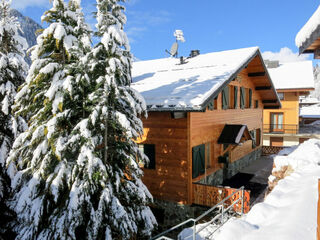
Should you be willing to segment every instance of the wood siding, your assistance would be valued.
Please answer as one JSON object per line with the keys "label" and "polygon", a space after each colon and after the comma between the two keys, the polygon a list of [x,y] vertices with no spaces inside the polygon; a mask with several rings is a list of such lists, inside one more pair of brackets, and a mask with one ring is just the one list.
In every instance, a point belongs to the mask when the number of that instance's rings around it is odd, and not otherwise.
{"label": "wood siding", "polygon": [[[218,163],[218,156],[220,156],[224,147],[216,142],[225,124],[246,124],[249,130],[262,129],[263,110],[262,97],[263,91],[256,91],[255,87],[265,84],[265,79],[262,81],[252,77],[248,77],[248,72],[260,71],[264,70],[259,59],[254,59],[247,67],[241,71],[235,80],[230,82],[228,86],[238,86],[237,102],[238,104],[237,108],[222,110],[222,102],[221,93],[219,94],[215,104],[216,109],[212,110],[206,109],[206,112],[188,112],[186,118],[178,119],[172,119],[170,113],[160,112],[149,112],[149,117],[143,120],[144,130],[144,134],[138,142],[144,144],[155,144],[155,169],[144,169],[144,174],[143,181],[151,193],[155,198],[187,204],[191,204],[193,199],[192,183],[197,179],[192,179],[192,147],[202,144],[210,143],[210,147],[211,165],[207,172],[209,174],[223,167],[223,164]],[[230,160],[235,161],[260,147],[252,148],[252,141],[250,140],[232,150],[230,154]],[[240,109],[240,86],[252,90],[252,103],[251,108]],[[254,107],[256,99],[258,102],[258,108]],[[262,133],[259,140],[262,144]]]}
{"label": "wood siding", "polygon": [[144,169],[144,174],[143,181],[153,196],[154,198],[185,203],[187,202],[187,181],[188,177],[187,160],[187,151],[188,147],[187,134],[187,118],[179,119],[172,119],[170,113],[150,112],[147,119],[143,119],[144,129],[144,135],[138,142],[142,144],[155,144],[155,169]]}
{"label": "wood siding", "polygon": [[[218,110],[208,110],[205,112],[193,112],[189,113],[190,129],[190,134],[189,138],[190,143],[189,154],[189,171],[190,177],[192,172],[192,147],[202,144],[209,143],[212,145],[214,150],[212,167],[206,172],[211,173],[223,167],[223,164],[218,164],[218,158],[221,154],[223,150],[223,146],[217,143],[217,141],[225,124],[246,124],[249,130],[258,129],[262,130],[263,108],[261,101],[261,97],[259,92],[254,90],[255,86],[254,82],[249,78],[247,69],[244,69],[236,80],[229,83],[229,85],[238,86],[238,92],[242,86],[243,87],[252,89],[252,101],[258,100],[259,104],[258,108],[254,108],[254,103],[251,108],[240,109],[240,92],[238,94],[238,107],[235,109],[222,110],[222,105],[221,92],[219,95],[217,101]],[[251,140],[244,143],[242,146],[238,146],[230,152],[230,161],[233,162],[248,154],[256,149],[261,147],[261,145],[256,147],[254,150],[252,147],[252,142]],[[189,196],[189,203],[193,200],[192,188],[192,181],[199,181],[199,178],[193,179],[189,178],[188,186]],[[260,142],[262,142],[262,133],[260,136]]]}

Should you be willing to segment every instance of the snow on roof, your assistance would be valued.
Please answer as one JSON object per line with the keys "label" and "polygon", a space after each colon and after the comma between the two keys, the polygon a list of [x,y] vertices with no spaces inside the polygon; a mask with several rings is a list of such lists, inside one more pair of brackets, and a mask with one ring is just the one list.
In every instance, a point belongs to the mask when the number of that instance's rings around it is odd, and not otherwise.
{"label": "snow on roof", "polygon": [[300,108],[300,117],[309,118],[320,118],[320,104],[314,104],[316,105],[307,106]]}
{"label": "snow on roof", "polygon": [[320,103],[320,102],[317,98],[313,97],[300,97],[300,103],[306,103],[313,104]]}
{"label": "snow on roof", "polygon": [[258,47],[248,48],[203,54],[197,56],[193,58],[185,59],[185,64],[180,64],[180,59],[174,58],[168,58],[146,61],[134,62],[132,70],[133,82],[132,87],[141,93],[145,99],[148,106],[154,108],[158,107],[163,108],[201,110],[204,103],[227,81],[243,66],[256,54],[259,49]]}
{"label": "snow on roof", "polygon": [[300,61],[297,62],[280,63],[280,66],[276,68],[268,68],[268,71],[276,89],[307,89],[314,88],[314,79],[312,61]]}
{"label": "snow on roof", "polygon": [[301,29],[296,36],[295,42],[297,47],[300,48],[307,39],[310,38],[311,35],[316,29],[319,26],[320,22],[320,5],[317,10],[315,12],[307,22]]}

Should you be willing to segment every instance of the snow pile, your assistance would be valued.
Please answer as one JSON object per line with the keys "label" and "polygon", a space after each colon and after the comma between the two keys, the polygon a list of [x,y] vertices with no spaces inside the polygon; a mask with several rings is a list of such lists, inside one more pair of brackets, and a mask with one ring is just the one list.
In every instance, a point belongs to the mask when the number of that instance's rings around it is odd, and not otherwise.
{"label": "snow pile", "polygon": [[[262,240],[279,239],[283,240],[302,239],[316,239],[317,210],[318,192],[318,179],[320,175],[320,140],[312,139],[296,147],[291,148],[291,152],[287,150],[274,158],[275,167],[275,171],[283,166],[289,165],[295,170],[292,174],[279,181],[271,193],[266,198],[264,202],[255,205],[248,214],[239,219],[234,218],[230,220],[219,230],[210,239],[221,240],[255,240],[257,239]],[[206,232],[198,234],[197,239],[205,239]],[[185,232],[190,231],[186,229],[181,234],[186,236]],[[216,228],[212,225],[211,232]],[[210,228],[205,231],[210,232]]]}
{"label": "snow pile", "polygon": [[320,5],[318,8],[308,21],[302,28],[298,33],[296,36],[295,42],[297,47],[300,48],[307,39],[310,38],[311,34],[315,31],[318,26],[320,22]]}
{"label": "snow pile", "polygon": [[314,79],[312,61],[297,61],[299,62],[280,63],[280,66],[276,68],[268,68],[268,71],[276,89],[296,89],[294,88],[302,89],[306,89],[314,88]]}

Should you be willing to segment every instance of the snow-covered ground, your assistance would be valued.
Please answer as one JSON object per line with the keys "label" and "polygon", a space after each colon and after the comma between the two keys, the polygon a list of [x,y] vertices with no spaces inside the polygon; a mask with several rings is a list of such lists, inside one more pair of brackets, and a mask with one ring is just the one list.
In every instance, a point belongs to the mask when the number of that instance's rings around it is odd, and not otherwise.
{"label": "snow-covered ground", "polygon": [[[214,234],[210,239],[219,240],[258,240],[289,240],[316,239],[317,210],[318,192],[318,178],[320,178],[320,140],[311,139],[296,147],[280,152],[274,159],[275,168],[272,170],[275,172],[281,169],[281,167],[290,165],[293,170],[292,174],[279,181],[276,186],[263,202],[253,206],[249,213],[240,218],[235,218],[231,219]],[[197,239],[205,239],[207,233],[216,228],[212,225],[211,229],[201,232],[197,235]],[[191,233],[191,229],[186,229],[179,235],[183,238]],[[270,181],[276,177],[269,177]]]}

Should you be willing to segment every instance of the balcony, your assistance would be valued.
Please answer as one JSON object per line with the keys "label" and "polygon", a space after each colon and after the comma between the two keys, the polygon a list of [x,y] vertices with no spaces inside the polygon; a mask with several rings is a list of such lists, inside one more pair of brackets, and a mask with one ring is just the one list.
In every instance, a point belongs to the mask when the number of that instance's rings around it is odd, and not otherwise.
{"label": "balcony", "polygon": [[318,125],[305,125],[301,126],[293,124],[264,124],[263,127],[263,133],[266,134],[287,134],[291,135],[302,134],[309,134],[307,135],[314,134],[320,134],[320,126]]}

